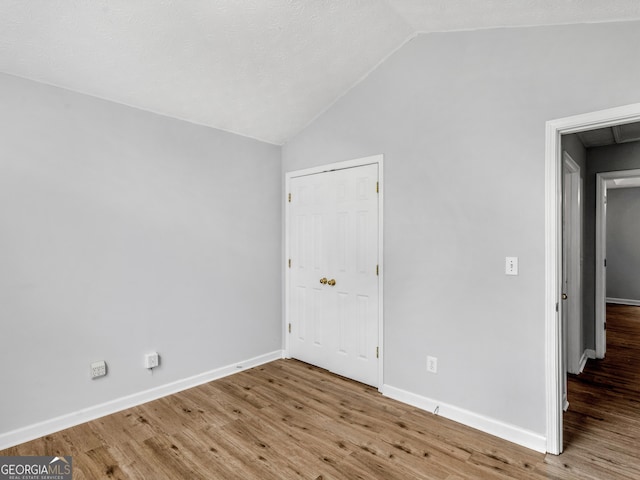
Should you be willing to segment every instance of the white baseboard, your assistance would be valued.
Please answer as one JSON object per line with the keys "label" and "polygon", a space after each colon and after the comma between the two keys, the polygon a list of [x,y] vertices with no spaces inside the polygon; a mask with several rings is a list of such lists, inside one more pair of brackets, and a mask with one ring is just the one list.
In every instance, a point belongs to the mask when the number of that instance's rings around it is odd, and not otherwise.
{"label": "white baseboard", "polygon": [[578,370],[578,374],[582,373],[586,364],[588,359],[587,352],[585,349],[580,359]]}
{"label": "white baseboard", "polygon": [[384,395],[394,399],[441,416],[484,432],[542,453],[546,453],[547,444],[545,436],[464,409],[450,405],[397,388],[385,384],[381,390]]}
{"label": "white baseboard", "polygon": [[169,395],[221,378],[279,359],[284,358],[282,349],[269,353],[183,379],[157,387],[113,400],[18,429],[0,434],[0,450],[4,449],[68,428]]}
{"label": "white baseboard", "polygon": [[591,349],[585,349],[581,357],[579,365],[578,374],[582,373],[585,367],[588,360],[590,359],[594,359],[596,358],[596,354],[595,350]]}
{"label": "white baseboard", "polygon": [[640,306],[640,300],[627,299],[608,297],[606,299],[606,303],[618,304],[625,305],[636,306]]}

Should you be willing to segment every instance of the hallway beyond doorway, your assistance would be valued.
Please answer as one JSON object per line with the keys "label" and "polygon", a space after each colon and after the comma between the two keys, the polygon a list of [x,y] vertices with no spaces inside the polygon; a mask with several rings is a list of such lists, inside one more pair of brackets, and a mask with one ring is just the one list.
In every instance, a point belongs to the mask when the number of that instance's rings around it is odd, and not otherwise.
{"label": "hallway beyond doorway", "polygon": [[[569,376],[568,389],[569,409],[564,416],[564,453],[557,458],[579,478],[588,479],[613,478],[640,478],[640,395],[640,307],[608,304],[607,309],[607,353],[605,359],[589,360],[582,374]],[[547,462],[553,462],[553,458],[547,457]]]}

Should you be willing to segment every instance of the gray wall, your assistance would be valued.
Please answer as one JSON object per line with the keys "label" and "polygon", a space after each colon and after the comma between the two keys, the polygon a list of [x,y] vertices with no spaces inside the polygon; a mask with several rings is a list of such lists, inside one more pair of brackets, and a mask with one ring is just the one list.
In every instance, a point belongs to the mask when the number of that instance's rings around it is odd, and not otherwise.
{"label": "gray wall", "polygon": [[630,300],[640,303],[640,188],[608,189],[607,203],[607,297]]}
{"label": "gray wall", "polygon": [[[640,22],[426,34],[408,43],[283,148],[283,171],[382,153],[385,157],[384,211],[385,384],[443,402],[545,435],[545,325],[544,304],[545,218],[545,121],[639,101],[640,64],[627,61],[640,53]],[[504,256],[520,257],[520,276],[504,276]],[[438,356],[438,375],[426,373],[426,355]]]}
{"label": "gray wall", "polygon": [[[280,270],[281,148],[5,75],[0,77],[0,322],[0,413],[1,433],[281,349],[281,286],[274,279]],[[89,362],[101,359],[108,361],[109,376],[95,381],[89,380]],[[161,354],[161,365],[151,376],[143,367],[143,354],[155,350]]]}
{"label": "gray wall", "polygon": [[586,173],[587,150],[582,143],[577,134],[572,134],[568,135],[563,135],[561,140],[562,150],[570,155],[575,162],[579,165],[581,177],[584,182],[584,177]]}

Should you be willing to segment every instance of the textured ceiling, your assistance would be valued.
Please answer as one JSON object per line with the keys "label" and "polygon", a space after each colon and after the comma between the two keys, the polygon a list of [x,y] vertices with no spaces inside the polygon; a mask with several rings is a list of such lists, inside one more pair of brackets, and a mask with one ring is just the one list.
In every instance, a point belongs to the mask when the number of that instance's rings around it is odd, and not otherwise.
{"label": "textured ceiling", "polygon": [[528,25],[627,20],[640,18],[640,3],[636,0],[482,0],[171,0],[1,0],[0,5],[0,71],[277,144],[286,142],[413,35],[422,32]]}
{"label": "textured ceiling", "polygon": [[425,32],[467,30],[486,28],[602,22],[631,20],[640,18],[640,2],[636,0],[388,0],[389,4],[394,7],[416,32]]}

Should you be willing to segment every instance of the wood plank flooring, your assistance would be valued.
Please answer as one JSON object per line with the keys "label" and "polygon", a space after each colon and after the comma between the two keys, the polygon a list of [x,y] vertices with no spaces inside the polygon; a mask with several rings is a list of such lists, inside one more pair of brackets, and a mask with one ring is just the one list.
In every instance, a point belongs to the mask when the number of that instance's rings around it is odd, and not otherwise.
{"label": "wood plank flooring", "polygon": [[564,453],[558,457],[548,456],[547,463],[562,466],[574,476],[568,478],[593,479],[640,479],[640,307],[608,304],[607,309],[607,347],[606,358],[601,360],[590,360],[582,374],[569,377],[568,390],[569,409],[564,416]]}
{"label": "wood plank flooring", "polygon": [[395,479],[585,479],[640,478],[640,308],[610,307],[608,322],[608,350],[606,360],[591,362],[583,374],[570,380],[569,391],[570,410],[565,414],[565,453],[560,456],[546,456],[381,396],[376,390],[297,361],[284,359],[5,450],[0,455],[73,455],[74,479]]}

